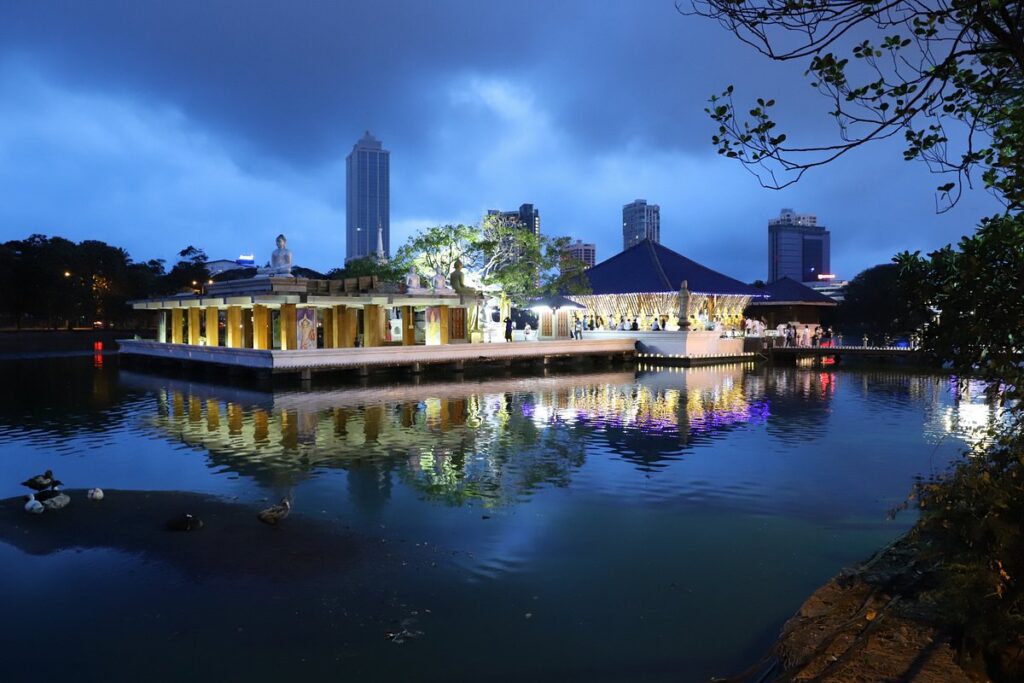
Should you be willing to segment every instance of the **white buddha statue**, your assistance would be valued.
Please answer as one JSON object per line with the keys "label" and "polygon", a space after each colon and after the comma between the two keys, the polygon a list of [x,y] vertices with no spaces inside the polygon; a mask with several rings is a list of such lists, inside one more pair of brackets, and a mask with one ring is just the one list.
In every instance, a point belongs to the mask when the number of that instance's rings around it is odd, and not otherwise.
{"label": "white buddha statue", "polygon": [[405,278],[406,289],[407,293],[414,294],[426,293],[430,291],[428,288],[422,287],[420,277],[416,271],[415,266],[410,266],[407,274]]}
{"label": "white buddha statue", "polygon": [[435,293],[444,293],[453,294],[455,291],[448,286],[446,277],[442,271],[439,268],[432,279],[432,287]]}
{"label": "white buddha statue", "polygon": [[269,266],[258,268],[258,276],[291,276],[291,271],[293,263],[292,252],[286,248],[286,237],[282,234],[277,236],[276,241],[277,248],[272,252]]}

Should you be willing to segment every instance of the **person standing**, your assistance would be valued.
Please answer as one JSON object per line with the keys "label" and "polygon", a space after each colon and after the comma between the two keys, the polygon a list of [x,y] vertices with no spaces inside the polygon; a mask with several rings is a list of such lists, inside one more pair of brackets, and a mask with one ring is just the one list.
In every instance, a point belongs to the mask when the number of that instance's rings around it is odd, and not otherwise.
{"label": "person standing", "polygon": [[505,326],[505,331],[504,336],[506,342],[512,342],[513,334],[513,323],[510,317],[506,317],[504,320]]}
{"label": "person standing", "polygon": [[577,316],[578,317],[574,317],[574,335],[576,340],[582,340],[583,324],[581,319]]}

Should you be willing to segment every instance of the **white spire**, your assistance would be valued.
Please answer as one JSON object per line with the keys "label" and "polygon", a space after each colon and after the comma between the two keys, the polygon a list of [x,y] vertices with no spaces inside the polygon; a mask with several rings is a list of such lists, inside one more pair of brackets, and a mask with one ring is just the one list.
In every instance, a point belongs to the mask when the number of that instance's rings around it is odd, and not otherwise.
{"label": "white spire", "polygon": [[379,262],[386,262],[386,257],[384,249],[383,235],[382,226],[378,220],[377,249],[376,255]]}

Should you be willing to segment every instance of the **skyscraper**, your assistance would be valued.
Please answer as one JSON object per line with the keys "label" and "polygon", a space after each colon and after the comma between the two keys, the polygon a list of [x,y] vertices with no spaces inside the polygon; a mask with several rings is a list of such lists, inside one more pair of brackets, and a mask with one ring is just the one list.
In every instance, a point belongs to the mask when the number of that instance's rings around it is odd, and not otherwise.
{"label": "skyscraper", "polygon": [[389,185],[390,151],[382,149],[382,143],[368,132],[356,143],[347,158],[346,223],[346,261],[362,258],[376,254],[378,245],[378,232],[382,238],[385,257],[390,256],[390,189]]}
{"label": "skyscraper", "polygon": [[[578,239],[576,241],[567,245],[563,252],[563,256],[573,262],[582,262],[586,268],[590,268],[596,264],[596,245],[592,243],[585,243]],[[563,261],[562,268],[562,272],[565,273],[565,262]]]}
{"label": "skyscraper", "polygon": [[800,282],[816,282],[820,276],[831,274],[830,265],[830,232],[823,226],[818,226],[815,214],[797,214],[791,209],[782,209],[778,218],[770,219],[768,224],[769,244],[769,264],[768,283],[774,282],[783,277],[789,277]]}
{"label": "skyscraper", "polygon": [[660,243],[660,206],[655,204],[649,204],[643,199],[638,199],[631,203],[624,205],[622,214],[623,222],[623,251],[647,239],[655,243]]}
{"label": "skyscraper", "polygon": [[502,211],[494,209],[488,210],[487,215],[488,218],[496,217],[504,224],[519,228],[532,230],[535,235],[540,235],[540,214],[533,204],[526,203],[521,205],[518,211]]}

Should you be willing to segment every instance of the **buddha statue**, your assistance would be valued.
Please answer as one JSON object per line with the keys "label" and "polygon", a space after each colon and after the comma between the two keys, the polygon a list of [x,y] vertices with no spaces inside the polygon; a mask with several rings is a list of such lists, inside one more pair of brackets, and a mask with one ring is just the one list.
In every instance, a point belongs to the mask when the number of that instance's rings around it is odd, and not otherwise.
{"label": "buddha statue", "polygon": [[688,314],[690,299],[690,293],[688,289],[688,284],[687,280],[683,280],[680,287],[678,298],[679,308],[678,317],[679,323],[677,328],[681,331],[687,331],[690,327],[690,319]]}
{"label": "buddha statue", "polygon": [[286,248],[286,237],[281,233],[276,239],[277,248],[272,252],[270,260],[270,265],[258,269],[257,276],[291,276],[291,271],[293,263],[292,256],[292,252]]}
{"label": "buddha statue", "polygon": [[438,268],[438,270],[432,279],[432,287],[435,293],[454,293],[454,290],[448,286],[445,275]]}
{"label": "buddha statue", "polygon": [[422,287],[420,277],[416,271],[415,266],[410,266],[407,274],[405,278],[406,289],[407,293],[412,293],[412,294],[429,292],[429,289]]}
{"label": "buddha statue", "polygon": [[473,288],[469,287],[465,284],[464,275],[462,271],[463,265],[460,260],[455,260],[454,269],[449,276],[451,287],[456,293],[466,296],[476,296],[477,292]]}

